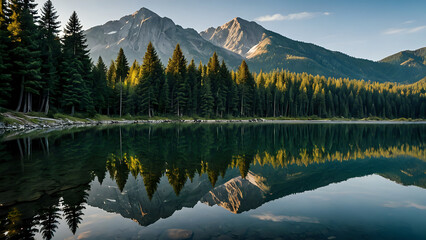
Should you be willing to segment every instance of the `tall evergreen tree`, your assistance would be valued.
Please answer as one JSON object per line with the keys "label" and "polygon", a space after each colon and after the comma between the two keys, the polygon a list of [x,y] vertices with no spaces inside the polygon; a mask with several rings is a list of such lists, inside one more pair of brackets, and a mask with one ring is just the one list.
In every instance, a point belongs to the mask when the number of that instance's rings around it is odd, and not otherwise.
{"label": "tall evergreen tree", "polygon": [[219,99],[217,100],[218,106],[217,104],[217,109],[221,117],[222,117],[225,111],[228,115],[232,107],[230,102],[232,101],[232,78],[230,73],[224,61],[222,61],[219,71],[220,86],[218,89],[218,95],[217,95]]}
{"label": "tall evergreen tree", "polygon": [[183,110],[185,109],[189,94],[187,84],[187,70],[186,68],[187,62],[183,54],[179,44],[177,44],[172,57],[169,61],[166,70],[167,75],[167,79],[171,88],[171,94],[172,108],[175,107],[177,116],[181,116],[183,114]]}
{"label": "tall evergreen tree", "polygon": [[39,95],[41,86],[41,76],[40,72],[41,64],[39,45],[39,32],[37,27],[35,24],[36,13],[34,0],[28,0],[24,1],[20,0],[10,0],[10,6],[11,14],[8,29],[11,35],[12,45],[10,54],[12,65],[13,77],[15,80],[20,79],[14,84],[14,88],[19,90],[18,105],[16,109],[18,111],[28,112],[32,111],[33,101],[33,95]]}
{"label": "tall evergreen tree", "polygon": [[119,112],[120,118],[122,115],[123,95],[123,83],[124,79],[126,79],[130,69],[128,63],[127,59],[122,48],[120,48],[115,64],[116,68],[116,77],[118,81],[119,79],[119,95],[120,93],[119,102]]}
{"label": "tall evergreen tree", "polygon": [[202,116],[208,118],[212,116],[214,104],[214,100],[211,91],[210,82],[208,78],[206,76],[203,80],[203,83],[201,87],[200,98],[200,108]]}
{"label": "tall evergreen tree", "polygon": [[[87,49],[86,38],[83,33],[82,26],[75,11],[73,13],[68,22],[64,31],[63,48],[63,55],[64,59],[62,69],[63,73],[62,80],[67,87],[64,90],[63,106],[71,107],[71,113],[74,114],[76,107],[91,114],[95,113],[90,85],[91,81],[91,61]],[[76,91],[78,94],[74,94]],[[73,89],[70,88],[72,85]]]}
{"label": "tall evergreen tree", "polygon": [[252,96],[254,96],[255,83],[254,80],[253,76],[250,74],[248,66],[245,61],[244,59],[238,69],[237,76],[237,83],[239,84],[240,92],[240,115],[243,116],[248,116],[252,115]]}
{"label": "tall evergreen tree", "polygon": [[54,90],[54,87],[58,84],[59,78],[58,70],[61,53],[61,47],[59,37],[58,35],[59,31],[60,23],[61,22],[57,21],[58,16],[56,11],[54,8],[51,0],[46,1],[46,2],[41,10],[41,17],[39,23],[41,30],[42,41],[41,42],[41,48],[42,52],[41,56],[42,60],[42,66],[41,70],[43,91],[41,104],[40,105],[40,111],[44,111],[46,115],[49,110],[50,104],[51,94]]}
{"label": "tall evergreen tree", "polygon": [[107,104],[108,93],[107,84],[107,68],[101,57],[99,57],[97,64],[94,66],[92,71],[93,73],[93,85],[92,83],[93,89],[92,88],[95,110],[96,108],[101,115],[102,113],[102,109],[106,108]]}
{"label": "tall evergreen tree", "polygon": [[114,106],[114,102],[116,102],[114,97],[114,93],[116,78],[116,69],[114,61],[111,61],[109,68],[107,72],[107,87],[108,85],[106,96],[107,94],[106,102],[107,100],[107,115],[110,115],[110,108]]}
{"label": "tall evergreen tree", "polygon": [[[163,95],[164,91],[168,91],[168,87],[165,79],[163,67],[159,58],[151,42],[147,45],[147,50],[143,59],[143,62],[140,68],[140,80],[136,92],[140,97],[141,109],[143,113],[147,113],[151,118],[155,112],[160,110],[165,111],[169,106],[165,106],[168,97]],[[161,101],[159,101],[159,96],[162,95],[164,99]],[[161,88],[161,94],[159,93]]]}
{"label": "tall evergreen tree", "polygon": [[214,105],[215,115],[219,115],[219,107],[223,113],[224,102],[224,98],[222,89],[223,87],[223,80],[220,76],[220,66],[218,57],[216,53],[217,52],[214,52],[207,65],[207,78],[208,76],[210,82],[211,90],[214,100]]}
{"label": "tall evergreen tree", "polygon": [[11,80],[12,80],[10,72],[10,66],[9,51],[8,49],[10,45],[10,41],[8,32],[7,28],[8,24],[6,4],[6,0],[1,0],[0,5],[0,107],[6,107],[9,101],[9,96],[12,90],[11,85]]}
{"label": "tall evergreen tree", "polygon": [[198,108],[199,102],[199,95],[201,84],[201,76],[195,65],[195,63],[193,59],[192,59],[187,69],[188,79],[189,90],[188,103],[188,113],[191,115],[196,113]]}

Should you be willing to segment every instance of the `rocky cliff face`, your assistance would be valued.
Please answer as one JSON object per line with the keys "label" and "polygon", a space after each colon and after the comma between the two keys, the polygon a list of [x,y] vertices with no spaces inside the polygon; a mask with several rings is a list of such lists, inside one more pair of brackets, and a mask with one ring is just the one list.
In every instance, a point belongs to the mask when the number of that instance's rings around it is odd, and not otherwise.
{"label": "rocky cliff face", "polygon": [[246,58],[249,52],[249,51],[261,41],[265,35],[266,30],[261,26],[254,22],[250,22],[240,18],[234,18],[234,19],[223,25],[216,28],[210,28],[200,33],[203,38],[215,44],[238,54]]}
{"label": "rocky cliff face", "polygon": [[142,61],[144,55],[149,42],[152,42],[163,64],[167,64],[168,59],[172,56],[173,50],[178,42],[181,46],[182,50],[188,61],[193,58],[196,62],[203,61],[205,64],[215,51],[218,55],[226,60],[226,62],[232,66],[239,64],[242,58],[238,55],[215,45],[205,40],[193,29],[185,29],[180,26],[175,24],[171,19],[165,17],[161,17],[155,13],[145,8],[143,8],[131,15],[125,16],[119,20],[114,21],[110,21],[103,25],[94,27],[85,31],[91,56],[95,60],[100,56],[108,63],[116,57],[120,48],[122,48],[131,63],[134,59]]}

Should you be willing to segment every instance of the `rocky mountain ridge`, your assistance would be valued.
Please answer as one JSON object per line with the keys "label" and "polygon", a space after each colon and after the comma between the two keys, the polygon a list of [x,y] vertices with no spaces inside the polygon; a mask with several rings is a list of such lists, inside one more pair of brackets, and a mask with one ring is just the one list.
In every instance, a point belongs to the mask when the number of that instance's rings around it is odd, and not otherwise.
{"label": "rocky mountain ridge", "polygon": [[251,71],[257,72],[262,71],[267,72],[278,69],[282,69],[299,73],[305,72],[314,75],[320,75],[328,77],[337,77],[385,82],[413,83],[426,76],[426,67],[419,57],[403,58],[399,61],[386,61],[387,58],[379,62],[356,58],[309,43],[293,40],[274,32],[268,30],[255,22],[245,20],[239,17],[235,18],[221,26],[214,28],[209,28],[199,33],[189,28],[185,29],[175,23],[169,18],[160,16],[145,8],[143,8],[133,14],[125,16],[118,20],[108,22],[103,25],[94,27],[85,31],[91,56],[94,61],[100,56],[108,63],[116,58],[118,50],[122,47],[130,63],[134,60],[141,62],[145,53],[148,43],[152,42],[162,62],[166,65],[177,43],[181,45],[182,50],[188,61],[193,59],[197,62],[202,61],[205,65],[215,51],[227,64],[230,68],[236,70],[244,58],[248,63]]}

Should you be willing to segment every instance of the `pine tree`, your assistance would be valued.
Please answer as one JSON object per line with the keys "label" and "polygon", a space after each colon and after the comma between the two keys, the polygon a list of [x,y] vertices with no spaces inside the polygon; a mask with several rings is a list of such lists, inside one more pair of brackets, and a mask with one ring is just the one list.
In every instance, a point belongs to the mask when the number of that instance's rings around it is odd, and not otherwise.
{"label": "pine tree", "polygon": [[106,97],[107,107],[107,115],[110,115],[110,109],[113,105],[115,101],[114,96],[114,91],[116,79],[116,69],[114,61],[111,61],[110,66],[107,73],[107,94],[106,92],[107,98]]}
{"label": "pine tree", "polygon": [[212,94],[214,99],[214,106],[215,114],[218,115],[219,113],[219,108],[223,109],[224,104],[223,97],[222,95],[221,97],[221,89],[223,86],[220,76],[220,66],[217,54],[214,52],[207,65],[207,76],[209,79],[211,87]]}
{"label": "pine tree", "polygon": [[179,44],[177,44],[172,57],[169,61],[166,69],[167,77],[169,84],[171,88],[172,105],[175,107],[177,116],[181,116],[183,114],[183,110],[185,109],[189,93],[188,94],[187,81],[187,70],[186,68],[187,62],[182,52]]}
{"label": "pine tree", "polygon": [[126,84],[128,84],[131,86],[136,86],[139,82],[139,78],[140,68],[139,64],[135,59],[134,61],[130,68],[129,73],[126,80]]}
{"label": "pine tree", "polygon": [[202,116],[206,117],[207,118],[211,117],[211,116],[213,112],[214,100],[211,91],[210,83],[208,78],[204,78],[203,81],[200,94],[201,99],[200,108]]}
{"label": "pine tree", "polygon": [[[18,105],[16,109],[18,111],[28,112],[32,111],[33,101],[33,95],[39,95],[41,87],[41,76],[40,71],[41,63],[38,36],[39,38],[39,32],[37,26],[35,25],[36,15],[34,0],[21,1],[19,0],[10,0],[10,6],[11,14],[8,29],[11,35],[12,45],[10,57],[11,57],[13,76],[14,79],[20,79],[20,82],[14,84],[14,89],[19,89]],[[24,102],[23,108],[22,106],[22,102]]]}
{"label": "pine tree", "polygon": [[78,106],[82,103],[81,96],[84,86],[84,82],[82,77],[80,73],[81,69],[80,62],[76,60],[72,61],[66,61],[65,64],[67,65],[66,70],[70,72],[64,72],[65,77],[63,81],[63,85],[64,91],[62,100],[65,107],[71,107],[71,115],[74,115],[76,106]]}
{"label": "pine tree", "polygon": [[102,114],[102,109],[106,108],[108,95],[107,82],[107,68],[101,57],[100,56],[97,63],[94,67],[92,71],[93,73],[93,85],[92,83],[93,88],[92,90],[95,109],[98,109],[99,114]]}
{"label": "pine tree", "polygon": [[0,106],[7,106],[9,100],[9,96],[12,90],[11,85],[11,79],[12,81],[11,75],[9,72],[11,65],[10,66],[9,51],[10,41],[8,35],[9,35],[7,30],[8,20],[6,14],[7,11],[6,6],[6,0],[1,0],[0,5]]}
{"label": "pine tree", "polygon": [[165,79],[164,82],[163,86],[161,87],[161,91],[159,97],[159,111],[164,112],[162,113],[167,113],[169,109],[170,104],[169,91],[169,87],[167,79]]}
{"label": "pine tree", "polygon": [[189,92],[188,105],[189,114],[191,115],[196,113],[198,108],[199,102],[199,95],[201,84],[201,76],[195,65],[195,63],[193,59],[192,59],[187,69],[188,77]]}
{"label": "pine tree", "polygon": [[55,87],[58,83],[59,79],[58,69],[61,52],[61,47],[59,37],[58,35],[59,31],[60,23],[61,22],[57,21],[58,16],[56,11],[53,6],[51,0],[48,0],[44,5],[41,11],[41,17],[39,23],[41,31],[42,36],[41,47],[42,52],[41,56],[42,62],[42,66],[41,71],[43,92],[42,99],[40,106],[40,111],[44,110],[45,114],[47,114],[49,110],[50,104],[50,97]]}
{"label": "pine tree", "polygon": [[[140,98],[140,104],[142,108],[142,112],[147,113],[151,117],[154,115],[155,111],[159,111],[160,108],[163,112],[169,107],[164,105],[166,101],[159,100],[160,96],[164,94],[163,91],[168,86],[164,87],[165,83],[166,84],[165,80],[163,67],[157,54],[151,42],[148,45],[147,50],[144,57],[143,62],[140,68],[140,80],[136,91]],[[159,93],[161,88],[161,94]]]}
{"label": "pine tree", "polygon": [[119,101],[119,114],[120,118],[122,116],[123,90],[123,83],[124,79],[126,79],[130,69],[128,65],[128,62],[126,57],[122,48],[120,48],[115,64],[116,68],[116,77],[119,81],[119,90],[120,94]]}
{"label": "pine tree", "polygon": [[217,90],[216,109],[217,113],[216,114],[220,115],[222,117],[224,112],[227,110],[228,106],[228,97],[230,84],[232,81],[229,71],[223,59],[218,72],[218,81],[219,85]]}
{"label": "pine tree", "polygon": [[243,60],[237,72],[237,83],[239,84],[240,92],[240,115],[243,116],[250,116],[251,114],[253,100],[252,102],[252,97],[254,94],[255,84],[253,76],[250,73],[247,65],[245,61],[246,60]]}
{"label": "pine tree", "polygon": [[[71,113],[74,114],[76,107],[92,115],[95,113],[90,85],[92,80],[91,71],[91,61],[88,53],[86,41],[81,25],[76,12],[73,12],[64,30],[63,49],[63,57],[64,59],[62,69],[63,73],[62,80],[64,85],[68,86],[64,91],[63,105],[66,106],[71,107]],[[76,90],[79,94],[78,95],[74,94]],[[70,85],[75,88],[71,90]]]}

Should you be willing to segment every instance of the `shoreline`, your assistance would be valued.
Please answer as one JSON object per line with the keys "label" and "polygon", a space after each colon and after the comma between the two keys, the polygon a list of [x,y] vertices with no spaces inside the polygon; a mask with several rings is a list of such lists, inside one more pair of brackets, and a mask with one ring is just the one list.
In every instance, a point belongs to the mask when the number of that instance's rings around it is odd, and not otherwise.
{"label": "shoreline", "polygon": [[377,120],[359,119],[349,120],[327,119],[318,119],[314,120],[300,119],[293,119],[283,120],[259,118],[245,119],[221,119],[199,120],[174,120],[170,119],[154,120],[101,120],[99,121],[87,118],[85,122],[81,121],[74,121],[66,118],[64,119],[58,119],[43,117],[24,116],[28,118],[36,121],[32,122],[27,120],[10,114],[3,115],[21,122],[9,123],[0,122],[0,134],[15,132],[31,132],[37,130],[59,130],[72,128],[91,127],[97,126],[116,125],[143,124],[225,124],[253,123],[276,124],[387,124],[426,124],[426,120],[409,121],[395,120]]}

